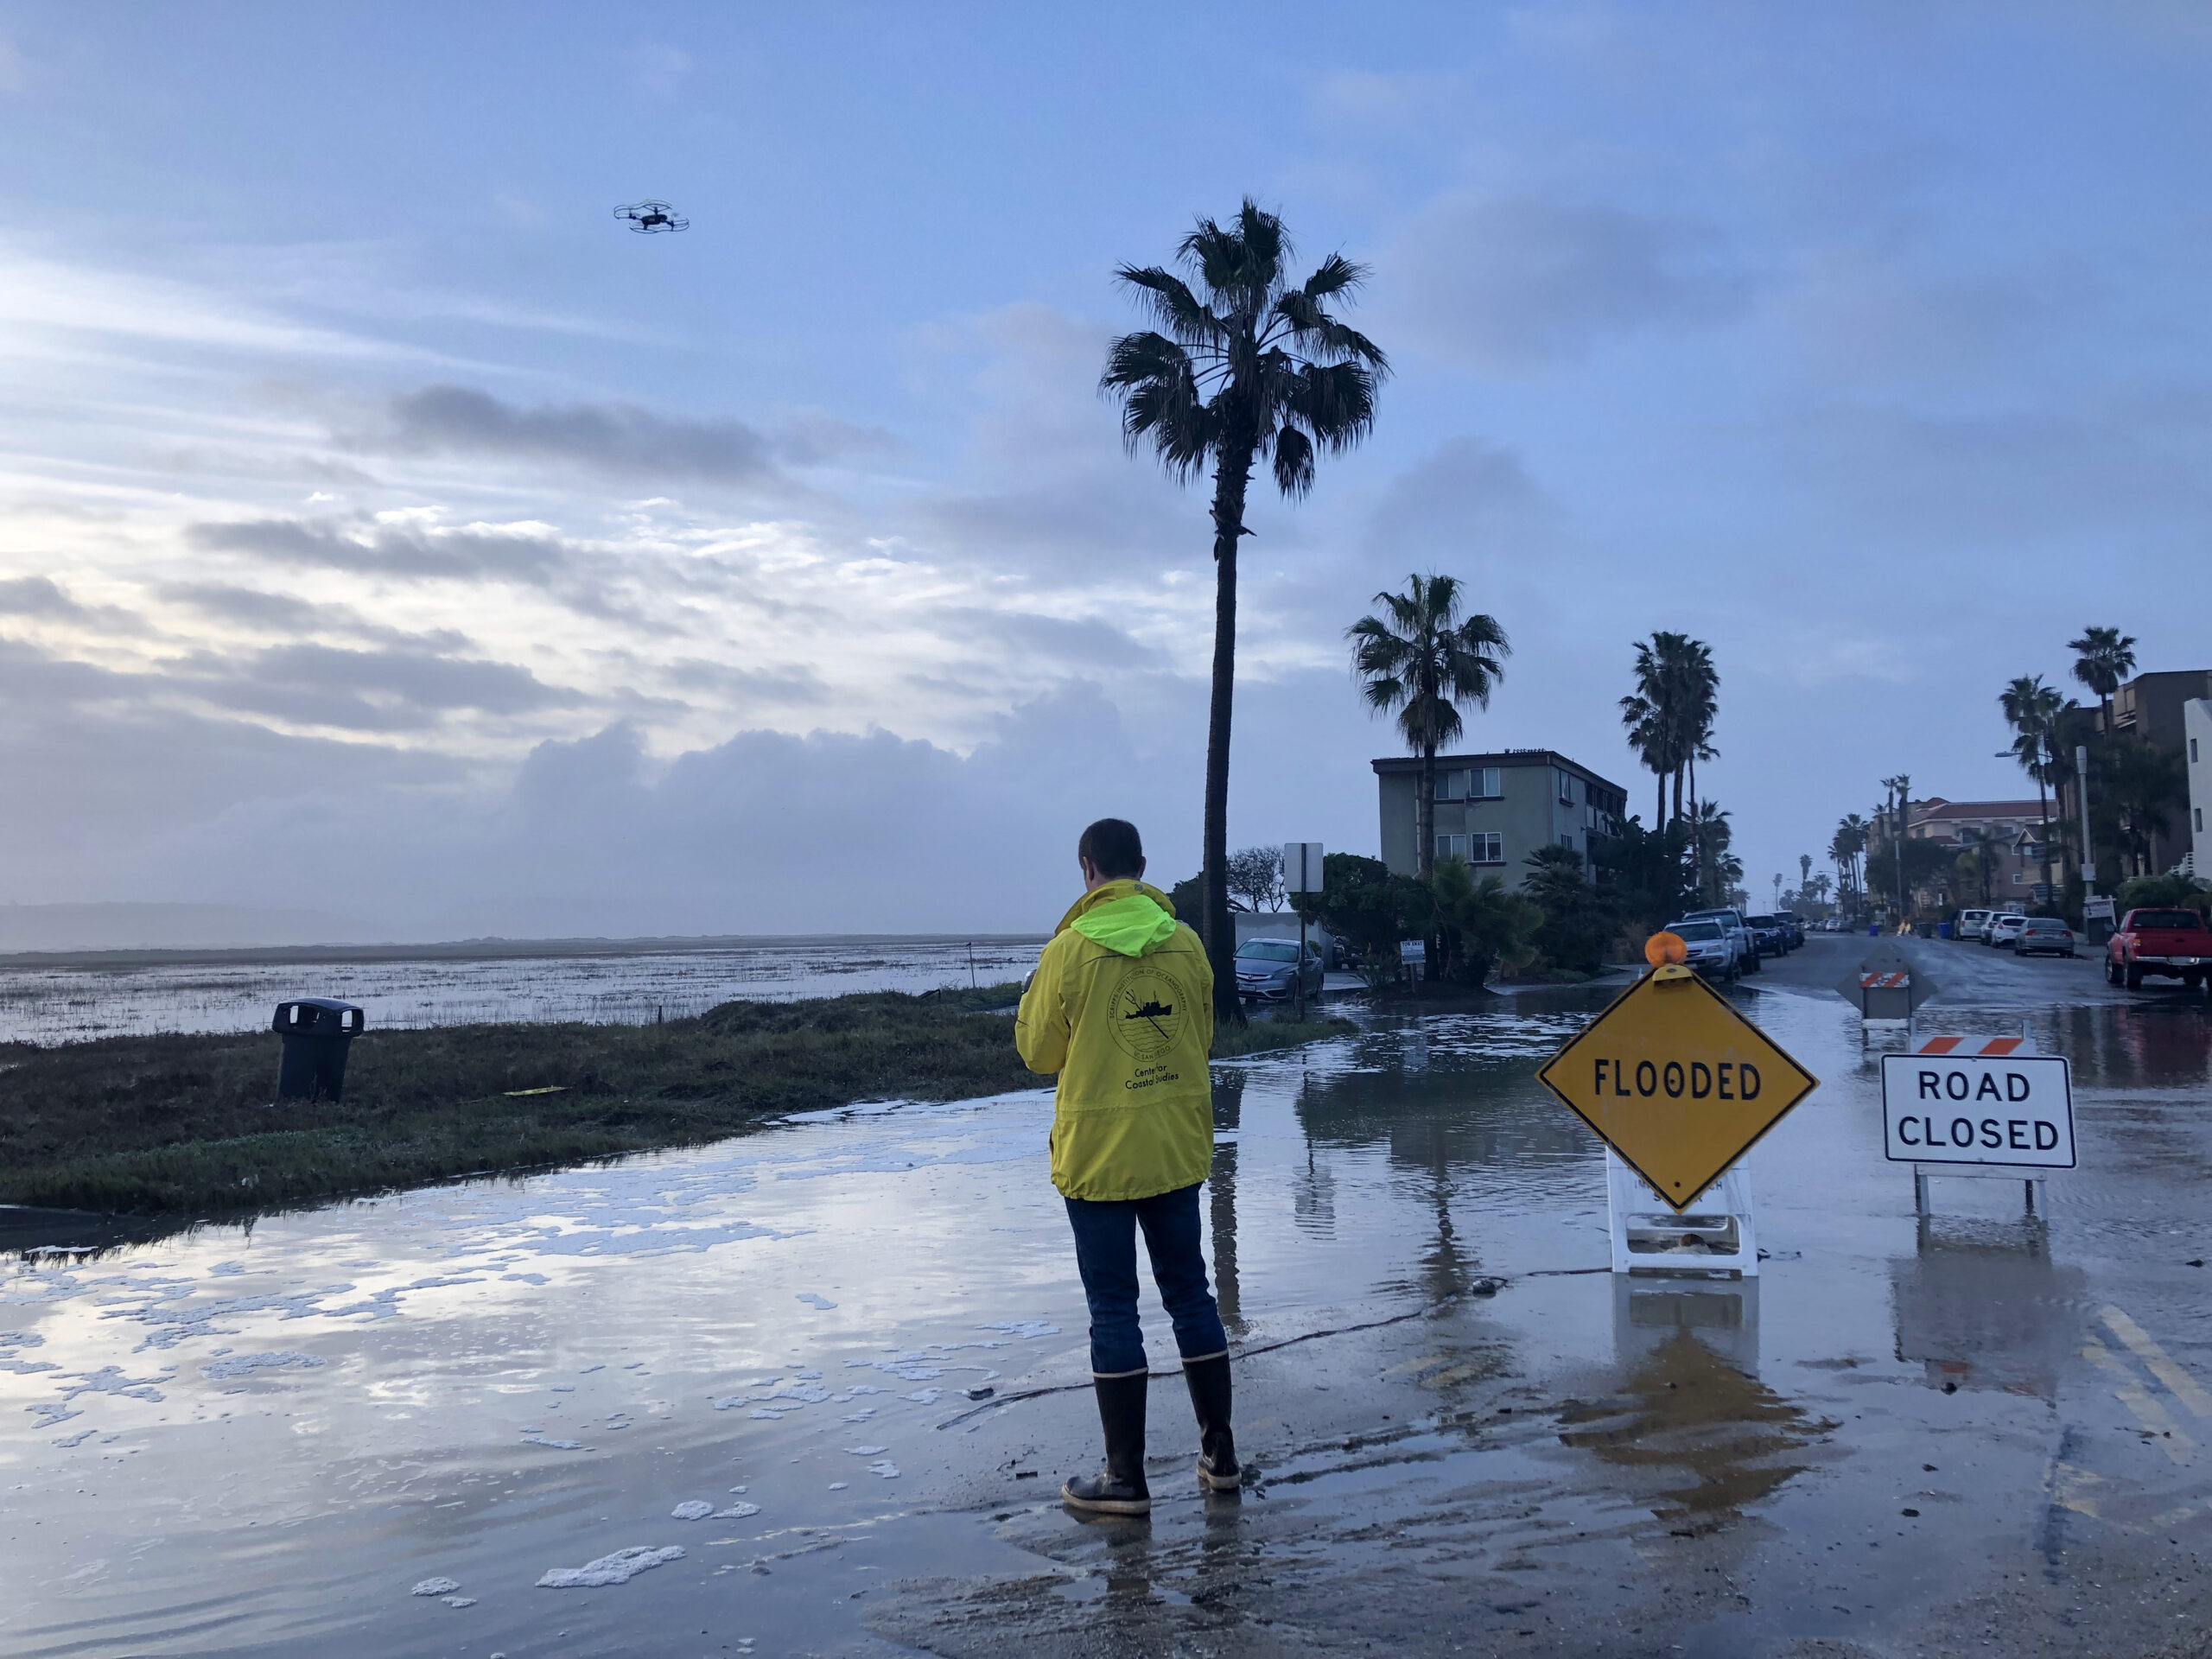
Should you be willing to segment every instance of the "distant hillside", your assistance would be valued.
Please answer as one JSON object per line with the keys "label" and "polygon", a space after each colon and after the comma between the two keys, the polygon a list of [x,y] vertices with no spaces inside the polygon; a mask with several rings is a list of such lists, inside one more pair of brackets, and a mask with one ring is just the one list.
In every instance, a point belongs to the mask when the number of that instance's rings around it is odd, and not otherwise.
{"label": "distant hillside", "polygon": [[74,904],[0,904],[0,952],[257,947],[360,941],[376,937],[376,931],[359,918],[329,912],[211,904],[117,902]]}

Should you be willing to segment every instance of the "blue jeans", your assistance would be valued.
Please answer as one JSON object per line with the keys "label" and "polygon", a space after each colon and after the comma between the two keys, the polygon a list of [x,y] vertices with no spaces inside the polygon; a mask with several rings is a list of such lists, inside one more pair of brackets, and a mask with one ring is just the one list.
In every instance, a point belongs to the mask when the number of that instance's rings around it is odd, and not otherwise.
{"label": "blue jeans", "polygon": [[1095,1376],[1116,1376],[1142,1373],[1147,1367],[1139,1323],[1135,1231],[1142,1228],[1156,1285],[1173,1323],[1179,1354],[1189,1361],[1226,1353],[1226,1334],[1208,1283],[1200,1243],[1198,1185],[1141,1199],[1104,1202],[1065,1198],[1090,1318],[1091,1362]]}

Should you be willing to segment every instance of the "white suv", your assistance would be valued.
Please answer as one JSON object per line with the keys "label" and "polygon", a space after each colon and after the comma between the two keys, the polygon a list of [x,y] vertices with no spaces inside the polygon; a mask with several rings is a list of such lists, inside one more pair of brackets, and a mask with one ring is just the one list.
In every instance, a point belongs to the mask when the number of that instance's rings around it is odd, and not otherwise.
{"label": "white suv", "polygon": [[1983,937],[1989,921],[1993,912],[1986,909],[1963,909],[1960,912],[1955,931],[1957,937],[1962,939],[1978,939]]}

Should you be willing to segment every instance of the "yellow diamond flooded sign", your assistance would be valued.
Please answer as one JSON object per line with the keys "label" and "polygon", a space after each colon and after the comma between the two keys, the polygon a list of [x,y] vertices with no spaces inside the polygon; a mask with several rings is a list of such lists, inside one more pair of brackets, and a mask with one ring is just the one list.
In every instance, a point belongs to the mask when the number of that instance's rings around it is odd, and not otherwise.
{"label": "yellow diamond flooded sign", "polygon": [[1684,1210],[1819,1084],[1814,1077],[1694,974],[1681,967],[1661,967],[1630,988],[1540,1070],[1539,1077],[1678,1212]]}

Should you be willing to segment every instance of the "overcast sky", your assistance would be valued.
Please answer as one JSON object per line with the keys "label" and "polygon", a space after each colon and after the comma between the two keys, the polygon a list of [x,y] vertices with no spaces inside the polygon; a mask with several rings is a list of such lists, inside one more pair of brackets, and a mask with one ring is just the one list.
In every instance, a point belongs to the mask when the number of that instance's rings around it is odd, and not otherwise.
{"label": "overcast sky", "polygon": [[[1104,812],[1135,818],[1166,880],[1196,869],[1211,580],[1205,497],[1126,454],[1095,384],[1106,339],[1136,319],[1109,279],[1249,192],[1287,219],[1304,267],[1339,248],[1375,270],[1357,320],[1395,359],[1375,437],[1295,508],[1262,499],[1245,556],[1231,839],[1376,850],[1372,758],[1396,747],[1355,698],[1342,631],[1413,569],[1459,575],[1516,647],[1491,709],[1467,711],[1470,747],[1555,747],[1650,802],[1617,719],[1635,639],[1669,627],[1709,640],[1722,677],[1717,760],[1700,779],[1732,812],[1756,893],[1904,769],[1920,794],[2016,795],[1994,696],[2012,675],[2063,676],[2081,625],[2126,627],[2147,669],[2209,665],[2212,16],[2197,3],[1054,8],[0,3],[0,900],[230,901],[342,911],[383,934],[1039,929],[1071,895],[1075,832]],[[683,235],[629,235],[609,210],[655,194],[691,217]]]}

